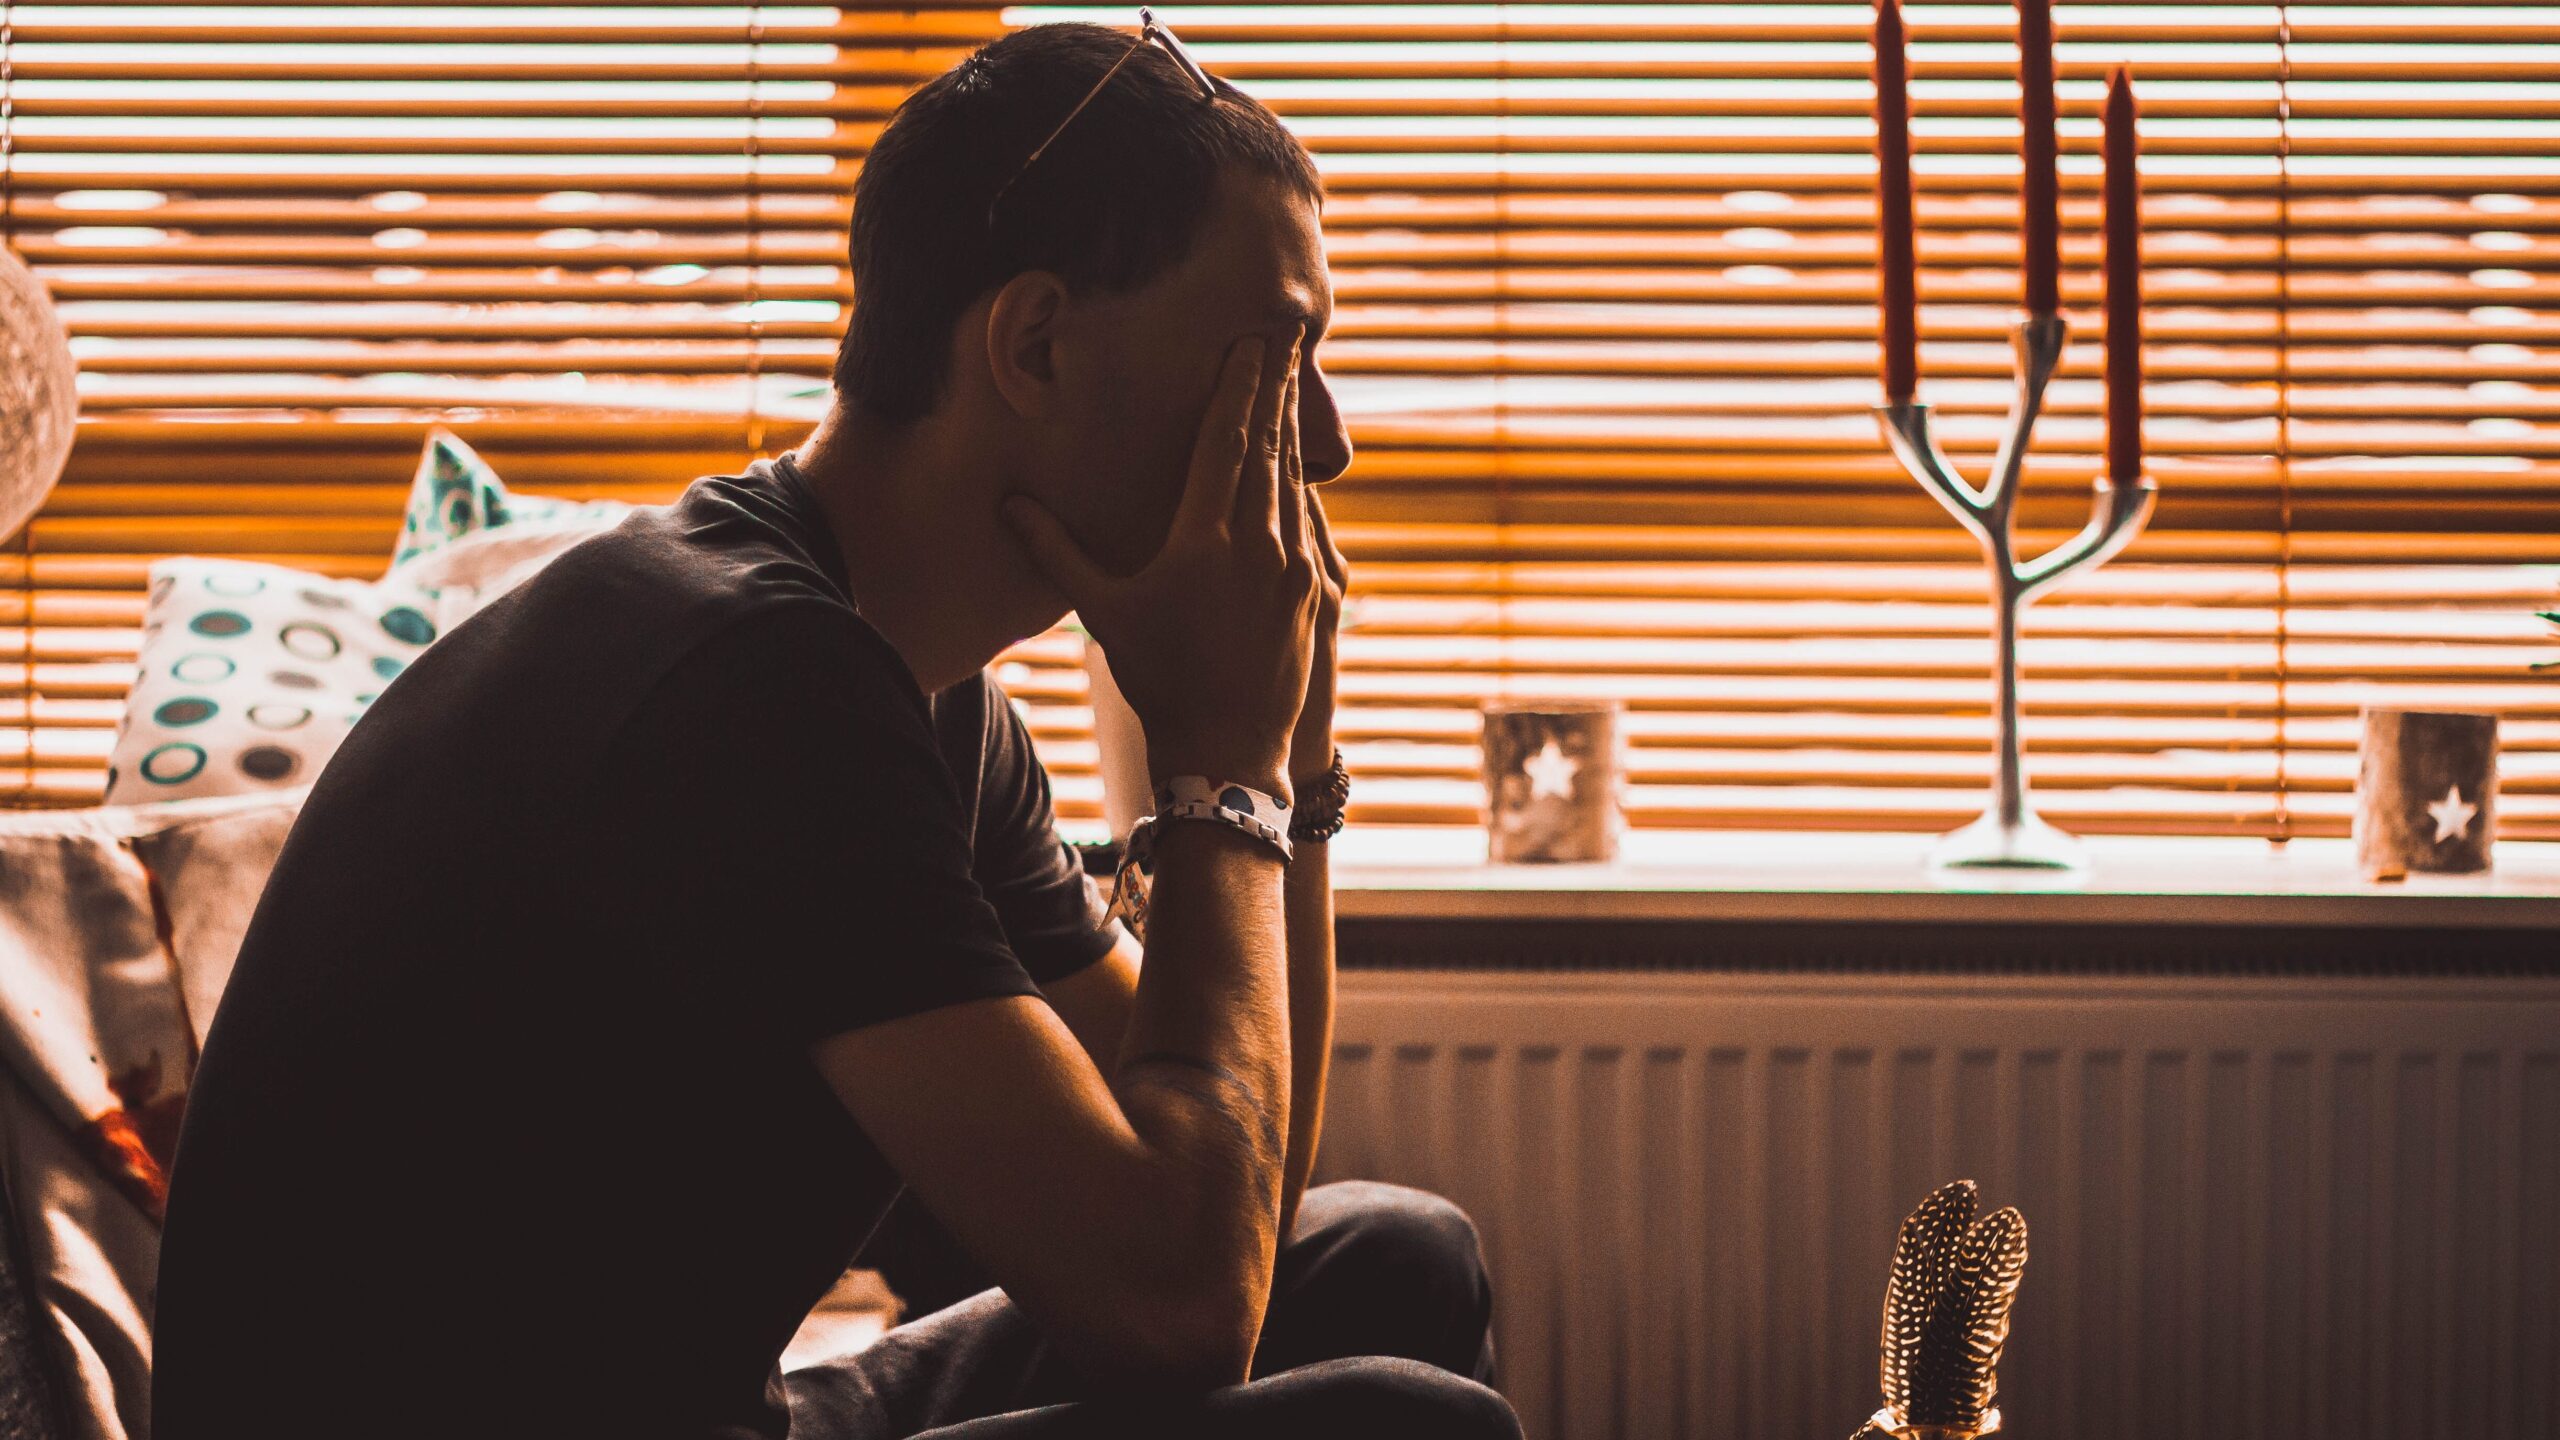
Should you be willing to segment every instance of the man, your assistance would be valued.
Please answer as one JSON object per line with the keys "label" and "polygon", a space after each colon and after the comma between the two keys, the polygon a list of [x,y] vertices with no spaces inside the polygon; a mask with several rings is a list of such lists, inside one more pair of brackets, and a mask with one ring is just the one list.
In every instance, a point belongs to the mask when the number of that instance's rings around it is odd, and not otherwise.
{"label": "man", "polygon": [[[1489,1298],[1471,1227],[1446,1201],[1382,1185],[1308,1188],[1332,1006],[1330,893],[1321,813],[1333,788],[1334,633],[1345,572],[1309,486],[1343,470],[1349,448],[1313,355],[1330,317],[1311,162],[1265,110],[1149,44],[1091,26],[1016,34],[918,92],[882,135],[857,186],[851,262],[857,293],[832,415],[801,450],[637,515],[454,630],[386,691],[316,785],[263,897],[197,1074],[174,1173],[157,1311],[159,1440],[515,1436],[1069,1437],[1518,1436],[1490,1379]],[[1228,814],[1158,821],[1145,964],[1055,838],[1046,779],[984,665],[1073,608],[1107,648],[1162,782],[1260,793],[1261,831]],[[779,1375],[777,1355],[905,1185],[1000,1286],[894,1333],[851,1361]]]}

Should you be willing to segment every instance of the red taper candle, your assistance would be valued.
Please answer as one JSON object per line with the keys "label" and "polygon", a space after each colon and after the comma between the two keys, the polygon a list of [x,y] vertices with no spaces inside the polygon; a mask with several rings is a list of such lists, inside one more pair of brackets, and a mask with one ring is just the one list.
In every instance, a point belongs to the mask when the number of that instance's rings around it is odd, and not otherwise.
{"label": "red taper candle", "polygon": [[2104,114],[2105,334],[2106,425],[2109,478],[2120,487],[2133,484],[2143,473],[2140,226],[2135,103],[2128,69],[2118,66],[2111,74]]}
{"label": "red taper candle", "polygon": [[1879,0],[1874,29],[1874,65],[1876,141],[1878,176],[1878,254],[1883,386],[1887,403],[1907,403],[1915,397],[1917,381],[1916,269],[1907,53],[1899,0]]}
{"label": "red taper candle", "polygon": [[2051,0],[2018,0],[2018,39],[2020,62],[2023,184],[2022,189],[2023,302],[2032,316],[2054,315],[2060,308],[2059,269],[2060,260],[2055,81]]}

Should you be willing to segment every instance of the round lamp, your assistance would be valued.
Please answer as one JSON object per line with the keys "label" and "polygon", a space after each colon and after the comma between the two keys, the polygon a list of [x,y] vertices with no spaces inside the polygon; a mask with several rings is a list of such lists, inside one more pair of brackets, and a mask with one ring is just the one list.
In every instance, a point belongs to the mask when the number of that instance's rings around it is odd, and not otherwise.
{"label": "round lamp", "polygon": [[73,440],[78,405],[75,366],[64,327],[44,287],[14,253],[0,246],[0,538],[13,534],[35,514],[61,473]]}

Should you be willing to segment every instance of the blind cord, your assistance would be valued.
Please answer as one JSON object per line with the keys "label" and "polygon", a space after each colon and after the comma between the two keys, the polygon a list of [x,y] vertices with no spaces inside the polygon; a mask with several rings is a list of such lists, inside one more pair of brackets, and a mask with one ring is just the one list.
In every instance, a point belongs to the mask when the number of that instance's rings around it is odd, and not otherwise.
{"label": "blind cord", "polygon": [[14,243],[14,0],[0,0],[0,243]]}
{"label": "blind cord", "polygon": [[1494,536],[1497,582],[1495,613],[1497,653],[1496,684],[1502,701],[1515,700],[1516,649],[1513,600],[1516,590],[1514,564],[1511,409],[1513,371],[1511,297],[1512,180],[1510,174],[1513,90],[1510,7],[1497,6],[1497,72],[1495,105],[1498,133],[1493,203],[1494,281],[1493,307],[1494,367],[1494,426],[1491,443],[1495,487]]}
{"label": "blind cord", "polygon": [[2293,389],[2291,157],[2291,5],[2278,7],[2277,134],[2277,240],[2276,433],[2277,531],[2276,599],[2274,623],[2275,667],[2273,822],[2272,844],[2282,848],[2292,837],[2289,784],[2290,739],[2289,648],[2293,514]]}
{"label": "blind cord", "polygon": [[[21,751],[20,783],[11,808],[28,807],[36,793],[36,752],[33,614],[35,601],[33,531],[34,519],[31,515],[18,531],[19,569],[18,583],[21,612],[19,640]],[[0,246],[14,251],[15,230],[14,69],[14,0],[0,0]]]}
{"label": "blind cord", "polygon": [[746,442],[751,458],[762,458],[766,447],[766,425],[761,410],[761,380],[764,355],[761,301],[763,219],[760,152],[763,105],[761,63],[765,26],[762,1],[750,5],[747,65],[746,204],[748,383]]}

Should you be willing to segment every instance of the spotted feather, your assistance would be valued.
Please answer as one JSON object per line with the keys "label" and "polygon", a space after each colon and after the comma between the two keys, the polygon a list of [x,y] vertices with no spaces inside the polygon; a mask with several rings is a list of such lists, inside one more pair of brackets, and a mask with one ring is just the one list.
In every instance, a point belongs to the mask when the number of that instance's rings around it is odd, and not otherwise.
{"label": "spotted feather", "polygon": [[1974,1215],[1978,1193],[1972,1180],[1957,1180],[1931,1192],[1901,1225],[1884,1302],[1881,1354],[1881,1384],[1885,1406],[1897,1416],[1908,1417],[1911,1394],[1912,1367],[1943,1283],[1954,1263],[1957,1247]]}
{"label": "spotted feather", "polygon": [[1978,1428],[1996,1396],[1996,1369],[2009,1329],[2010,1314],[2027,1258],[2027,1224],[2018,1210],[2006,1207],[1974,1222],[1965,1232],[1924,1330],[1909,1374],[1910,1398],[1904,1419],[1911,1424]]}

